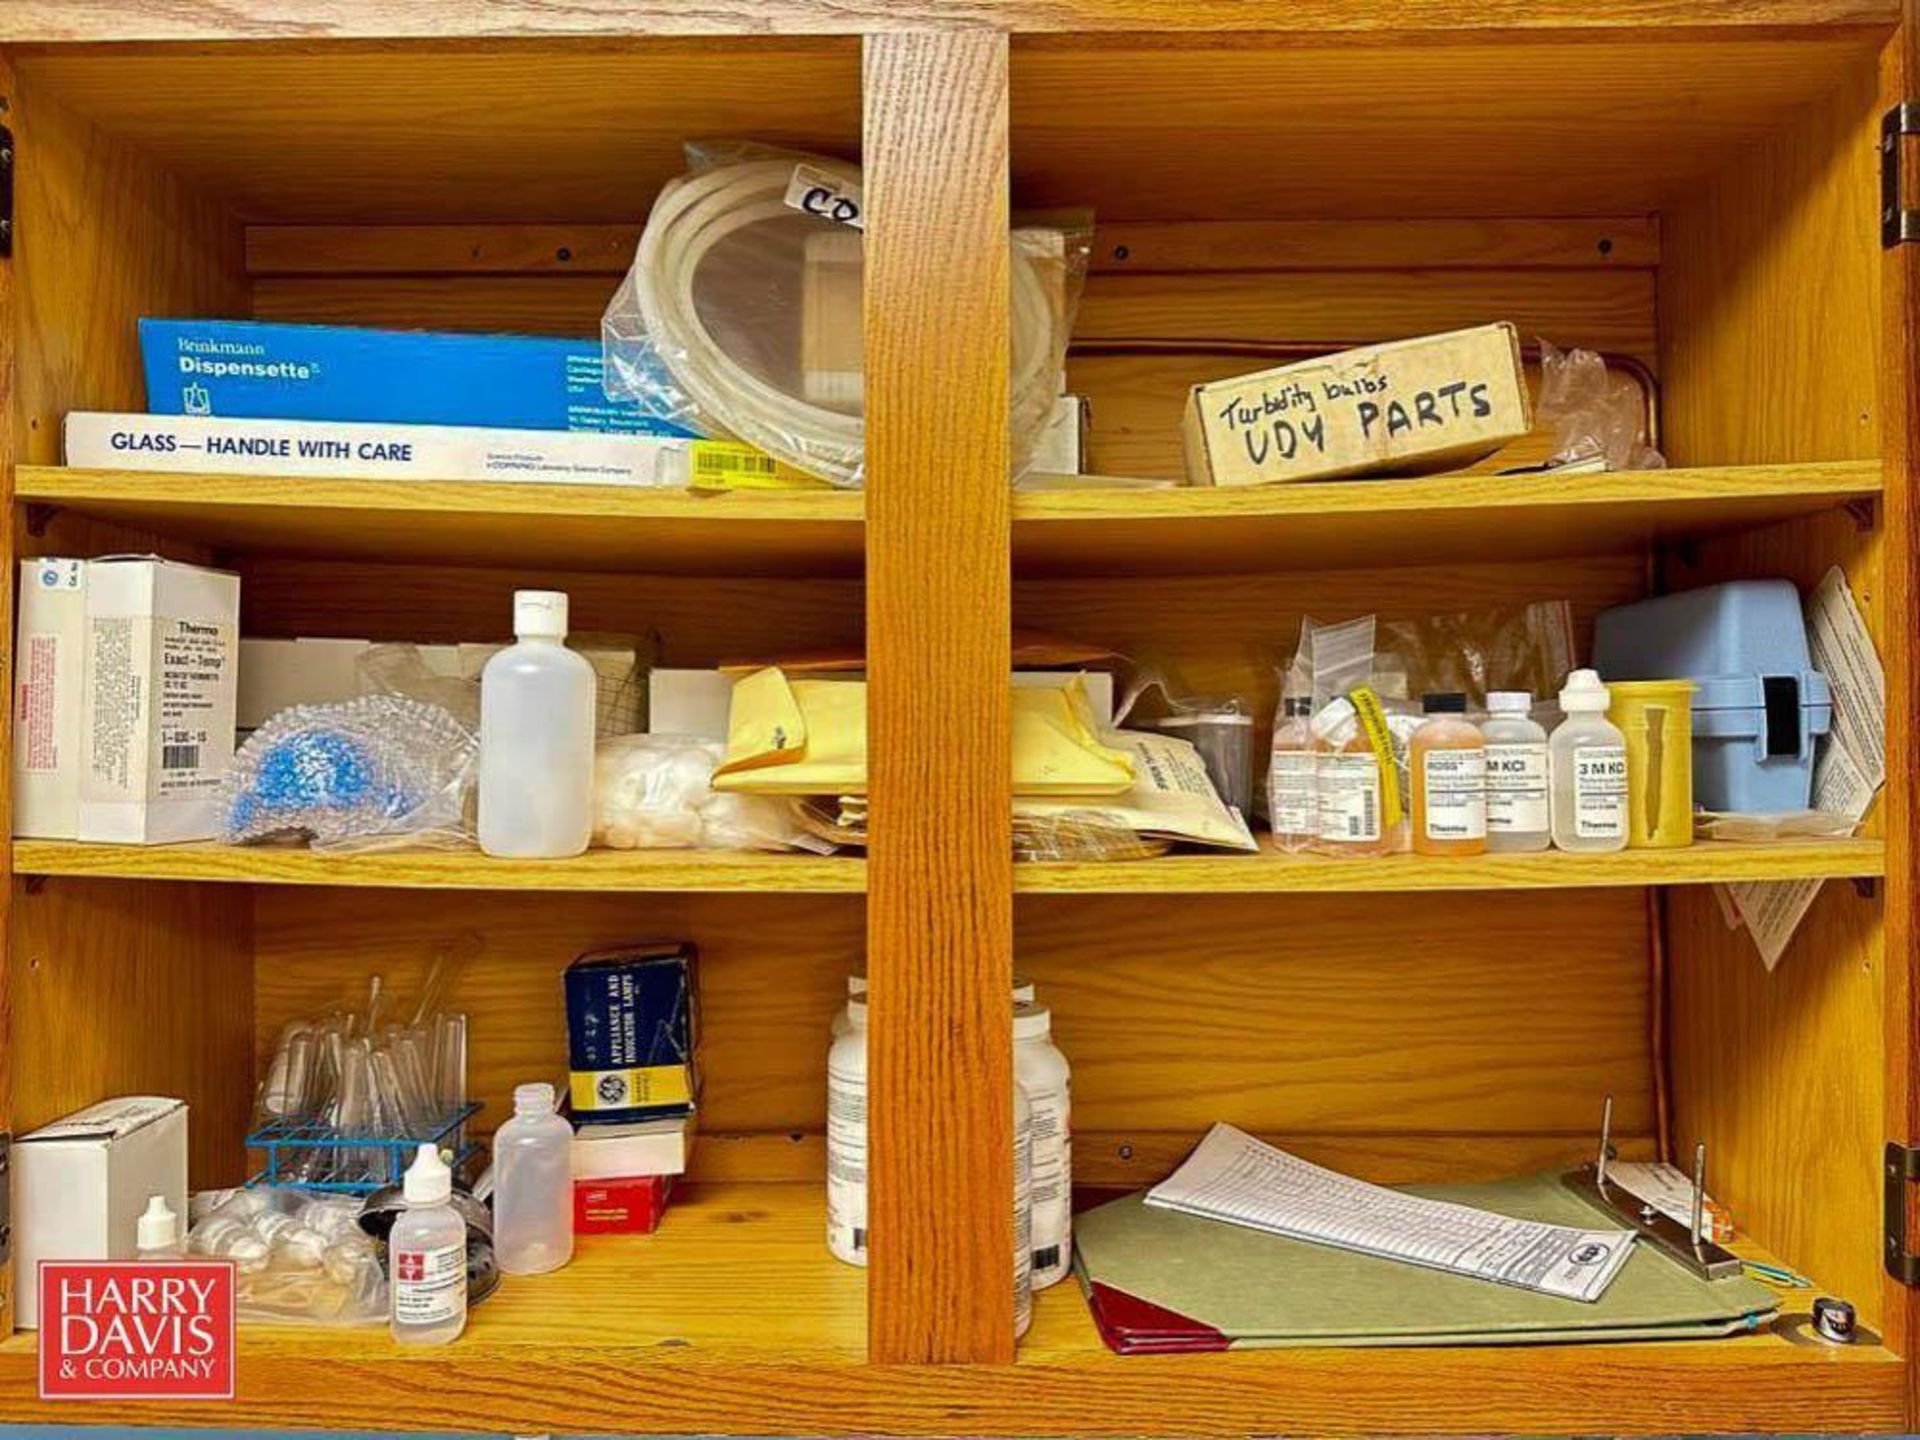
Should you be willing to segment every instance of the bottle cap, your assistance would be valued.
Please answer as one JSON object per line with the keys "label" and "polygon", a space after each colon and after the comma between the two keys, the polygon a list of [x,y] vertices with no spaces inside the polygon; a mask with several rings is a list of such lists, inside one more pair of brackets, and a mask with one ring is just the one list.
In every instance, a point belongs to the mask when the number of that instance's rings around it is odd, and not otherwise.
{"label": "bottle cap", "polygon": [[1356,718],[1357,711],[1351,700],[1343,696],[1335,699],[1314,716],[1311,725],[1311,731],[1316,738],[1323,740],[1331,739],[1339,730]]}
{"label": "bottle cap", "polygon": [[1856,1338],[1857,1322],[1855,1307],[1845,1300],[1831,1297],[1817,1297],[1813,1303],[1812,1316],[1815,1333],[1822,1339],[1834,1344],[1852,1344]]}
{"label": "bottle cap", "polygon": [[1050,1035],[1050,1011],[1048,1007],[1032,1003],[1022,1003],[1014,1005],[1012,1025],[1014,1040],[1046,1038]]}
{"label": "bottle cap", "polygon": [[1434,692],[1423,695],[1423,712],[1429,714],[1464,714],[1466,710],[1466,696],[1459,692]]}
{"label": "bottle cap", "polygon": [[847,978],[847,993],[850,998],[861,998],[867,994],[868,982],[864,969],[859,971],[850,972]]}
{"label": "bottle cap", "polygon": [[848,1001],[848,1011],[849,1017],[855,1029],[865,1029],[867,1021],[868,1005],[864,998],[853,998]]}
{"label": "bottle cap", "polygon": [[1487,706],[1489,713],[1517,714],[1528,714],[1532,711],[1533,698],[1530,692],[1522,691],[1490,691],[1487,696]]}
{"label": "bottle cap", "polygon": [[1282,706],[1283,716],[1289,718],[1306,716],[1311,713],[1312,706],[1310,697],[1300,696],[1290,696],[1284,698]]}
{"label": "bottle cap", "polygon": [[521,590],[514,594],[514,630],[517,638],[541,638],[564,639],[568,632],[568,596],[565,592],[551,591]]}
{"label": "bottle cap", "polygon": [[450,1198],[452,1191],[452,1174],[433,1142],[423,1142],[419,1147],[416,1157],[404,1175],[403,1196],[409,1205],[427,1205],[443,1203]]}
{"label": "bottle cap", "polygon": [[141,1250],[155,1250],[169,1248],[177,1244],[179,1239],[178,1218],[169,1206],[163,1195],[155,1194],[149,1197],[145,1211],[137,1219],[137,1248]]}
{"label": "bottle cap", "polygon": [[1610,692],[1593,669],[1579,669],[1570,673],[1559,697],[1562,710],[1568,713],[1603,713],[1609,708]]}
{"label": "bottle cap", "polygon": [[1035,1001],[1037,993],[1036,984],[1028,977],[1015,972],[1012,978],[1012,998],[1015,1003],[1031,1003]]}
{"label": "bottle cap", "polygon": [[555,1090],[551,1084],[544,1082],[533,1082],[516,1086],[513,1097],[516,1115],[547,1115],[555,1110]]}

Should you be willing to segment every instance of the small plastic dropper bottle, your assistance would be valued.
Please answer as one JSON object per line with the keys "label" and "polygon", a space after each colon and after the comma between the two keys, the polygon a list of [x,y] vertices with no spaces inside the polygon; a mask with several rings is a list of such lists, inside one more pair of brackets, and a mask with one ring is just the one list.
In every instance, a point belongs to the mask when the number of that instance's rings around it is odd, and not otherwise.
{"label": "small plastic dropper bottle", "polygon": [[1551,818],[1554,844],[1563,851],[1593,853],[1617,851],[1626,847],[1628,828],[1628,767],[1624,735],[1605,718],[1611,697],[1594,670],[1584,669],[1570,673],[1559,699],[1566,717],[1552,734],[1549,744],[1552,782]]}
{"label": "small plastic dropper bottle", "polygon": [[422,1143],[404,1178],[405,1209],[395,1221],[389,1236],[390,1328],[395,1342],[418,1345],[446,1344],[461,1336],[466,1322],[468,1291],[466,1224],[451,1205],[452,1173],[433,1143]]}
{"label": "small plastic dropper bottle", "polygon": [[1485,742],[1479,728],[1465,718],[1465,696],[1457,691],[1425,695],[1422,709],[1428,718],[1410,737],[1410,762],[1413,797],[1412,848],[1419,854],[1459,856],[1482,854],[1486,849],[1486,797]]}
{"label": "small plastic dropper bottle", "polygon": [[162,1195],[156,1194],[149,1197],[145,1211],[138,1217],[136,1237],[136,1259],[140,1261],[163,1261],[184,1258],[185,1252],[179,1220]]}

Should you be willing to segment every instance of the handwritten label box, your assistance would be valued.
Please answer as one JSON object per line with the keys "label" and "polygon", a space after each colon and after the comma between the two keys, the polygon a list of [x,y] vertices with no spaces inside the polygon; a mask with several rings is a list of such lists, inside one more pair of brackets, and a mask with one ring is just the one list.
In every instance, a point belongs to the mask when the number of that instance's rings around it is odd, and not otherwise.
{"label": "handwritten label box", "polygon": [[1192,387],[1185,415],[1184,434],[1190,480],[1197,485],[1238,486],[1372,474],[1421,473],[1466,465],[1532,430],[1532,417],[1516,331],[1504,323],[1350,350],[1322,358]]}

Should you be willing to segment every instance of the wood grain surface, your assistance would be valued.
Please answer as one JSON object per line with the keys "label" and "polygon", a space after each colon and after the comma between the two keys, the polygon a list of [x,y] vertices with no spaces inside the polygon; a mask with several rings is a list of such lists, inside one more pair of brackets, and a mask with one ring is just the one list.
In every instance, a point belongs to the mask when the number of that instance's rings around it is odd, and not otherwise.
{"label": "wood grain surface", "polygon": [[866,43],[864,340],[867,414],[870,844],[869,1217],[872,1235],[871,1354],[875,1364],[1001,1362],[1013,1357],[1011,1055],[1007,1010],[1012,958],[1009,695],[1008,277],[1004,36],[984,34],[871,36]]}
{"label": "wood grain surface", "polygon": [[17,0],[0,20],[0,41],[21,42],[250,39],[268,41],[307,39],[605,36],[634,34],[737,35],[768,32],[849,34],[956,27],[993,27],[1020,32],[1177,31],[1195,34],[1283,28],[1302,33],[1369,34],[1466,28],[1585,31],[1717,27],[1769,29],[1892,25],[1899,18],[1896,0],[1610,0],[1603,8],[1573,0],[1501,0],[1493,5],[1465,6],[1458,0],[1426,0],[1388,6],[1358,6],[1337,0],[1311,0],[1279,9],[1238,0],[1199,0],[1173,8],[1148,0],[811,0],[657,0],[641,5],[614,0],[479,0],[454,11],[397,5],[391,0],[248,0],[215,8],[179,0]]}

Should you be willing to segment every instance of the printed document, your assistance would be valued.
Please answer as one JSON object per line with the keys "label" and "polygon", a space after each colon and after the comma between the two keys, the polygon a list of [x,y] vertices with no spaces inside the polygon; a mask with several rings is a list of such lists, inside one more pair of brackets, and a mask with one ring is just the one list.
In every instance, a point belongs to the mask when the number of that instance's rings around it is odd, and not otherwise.
{"label": "printed document", "polygon": [[1147,1194],[1147,1204],[1303,1240],[1588,1302],[1599,1299],[1630,1255],[1634,1233],[1619,1229],[1584,1229],[1518,1220],[1465,1206],[1415,1197],[1327,1170],[1259,1141],[1228,1124],[1217,1124],[1177,1172]]}

